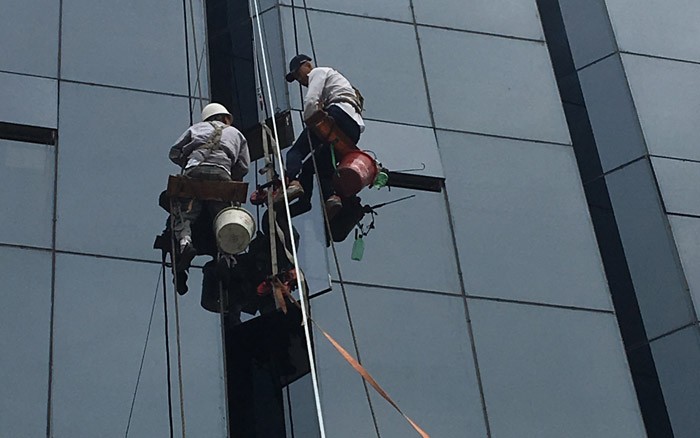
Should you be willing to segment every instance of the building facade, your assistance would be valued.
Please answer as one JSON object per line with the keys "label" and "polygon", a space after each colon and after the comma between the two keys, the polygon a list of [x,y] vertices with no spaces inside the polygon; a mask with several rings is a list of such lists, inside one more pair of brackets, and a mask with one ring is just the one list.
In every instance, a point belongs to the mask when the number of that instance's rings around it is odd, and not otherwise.
{"label": "building facade", "polygon": [[[361,192],[363,203],[373,205],[411,195],[415,197],[379,209],[361,262],[351,260],[352,238],[326,250],[320,204],[295,220],[300,238],[300,264],[309,278],[313,318],[359,359],[406,413],[433,437],[690,437],[697,428],[697,365],[700,361],[696,295],[698,253],[697,150],[692,141],[699,115],[693,86],[700,58],[694,45],[700,8],[680,0],[662,8],[649,0],[633,8],[618,0],[592,2],[516,0],[342,2],[334,0],[227,1],[229,14],[211,15],[215,1],[131,2],[11,0],[0,13],[0,166],[3,185],[0,242],[1,307],[0,436],[88,437],[93,436],[237,436],[228,426],[221,319],[199,306],[200,271],[192,270],[189,294],[177,298],[152,243],[167,218],[156,202],[169,174],[179,170],[167,161],[167,150],[214,93],[213,48],[215,19],[241,32],[229,43],[252,42],[254,56],[230,55],[255,75],[243,92],[257,104],[258,119],[291,109],[296,133],[301,132],[301,89],[284,81],[287,61],[296,53],[308,53],[318,65],[338,68],[366,97],[366,129],[359,146],[374,152],[387,168],[441,182],[440,192],[395,188]],[[328,437],[406,437],[416,432],[352,370],[317,330],[313,333],[324,427]],[[321,436],[309,375],[290,385],[285,391],[286,436]]]}

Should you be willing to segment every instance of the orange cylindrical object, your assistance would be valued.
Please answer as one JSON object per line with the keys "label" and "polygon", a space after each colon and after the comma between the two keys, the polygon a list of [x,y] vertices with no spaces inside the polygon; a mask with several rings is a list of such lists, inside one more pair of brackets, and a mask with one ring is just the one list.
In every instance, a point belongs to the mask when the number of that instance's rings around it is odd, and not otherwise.
{"label": "orange cylindrical object", "polygon": [[333,181],[336,192],[342,197],[347,197],[352,196],[360,192],[363,187],[371,185],[376,177],[378,170],[376,162],[372,156],[360,150],[354,150],[346,153],[337,167]]}
{"label": "orange cylindrical object", "polygon": [[335,153],[337,159],[342,159],[346,153],[359,150],[354,142],[343,132],[337,126],[333,118],[323,111],[316,111],[310,118],[306,120],[307,125],[311,127],[312,131],[325,143],[333,145]]}

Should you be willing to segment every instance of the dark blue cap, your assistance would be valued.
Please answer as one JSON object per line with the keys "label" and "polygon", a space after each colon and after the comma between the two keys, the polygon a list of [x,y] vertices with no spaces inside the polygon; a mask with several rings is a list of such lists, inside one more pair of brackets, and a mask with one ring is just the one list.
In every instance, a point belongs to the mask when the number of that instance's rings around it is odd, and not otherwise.
{"label": "dark blue cap", "polygon": [[285,77],[288,82],[292,82],[295,80],[294,75],[304,62],[313,60],[308,55],[302,54],[298,54],[291,59],[289,63],[289,71]]}

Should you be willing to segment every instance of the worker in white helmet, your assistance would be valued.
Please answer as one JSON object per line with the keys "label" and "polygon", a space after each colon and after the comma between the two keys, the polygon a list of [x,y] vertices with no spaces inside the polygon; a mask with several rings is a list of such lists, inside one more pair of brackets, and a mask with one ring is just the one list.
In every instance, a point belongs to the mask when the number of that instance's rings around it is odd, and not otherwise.
{"label": "worker in white helmet", "polygon": [[[202,180],[227,181],[240,181],[248,172],[250,160],[247,141],[239,130],[231,126],[234,118],[222,104],[210,103],[201,112],[202,121],[195,124],[186,130],[171,148],[169,155],[170,159],[182,168],[185,176]],[[191,224],[196,220],[203,208],[207,208],[212,218],[230,204],[224,202],[208,201],[200,201],[196,199],[176,199],[175,206],[173,231],[180,248],[180,258],[176,267],[178,271],[184,271],[188,269],[193,258],[198,254],[192,242]]]}

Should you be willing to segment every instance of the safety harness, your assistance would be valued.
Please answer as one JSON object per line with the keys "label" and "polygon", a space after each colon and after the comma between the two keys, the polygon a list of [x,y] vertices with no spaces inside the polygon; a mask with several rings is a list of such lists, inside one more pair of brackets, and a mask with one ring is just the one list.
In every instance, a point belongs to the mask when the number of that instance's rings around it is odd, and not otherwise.
{"label": "safety harness", "polygon": [[213,127],[214,131],[204,144],[198,147],[197,150],[201,149],[205,149],[207,151],[203,158],[204,161],[208,158],[212,151],[219,150],[221,149],[221,140],[223,129],[223,127],[214,123],[215,122],[210,121],[209,124]]}
{"label": "safety harness", "polygon": [[354,108],[357,113],[361,115],[364,110],[364,98],[358,89],[353,86],[354,94],[346,93],[337,96],[327,101],[325,106],[326,108],[331,105],[337,103],[345,103],[349,104]]}

